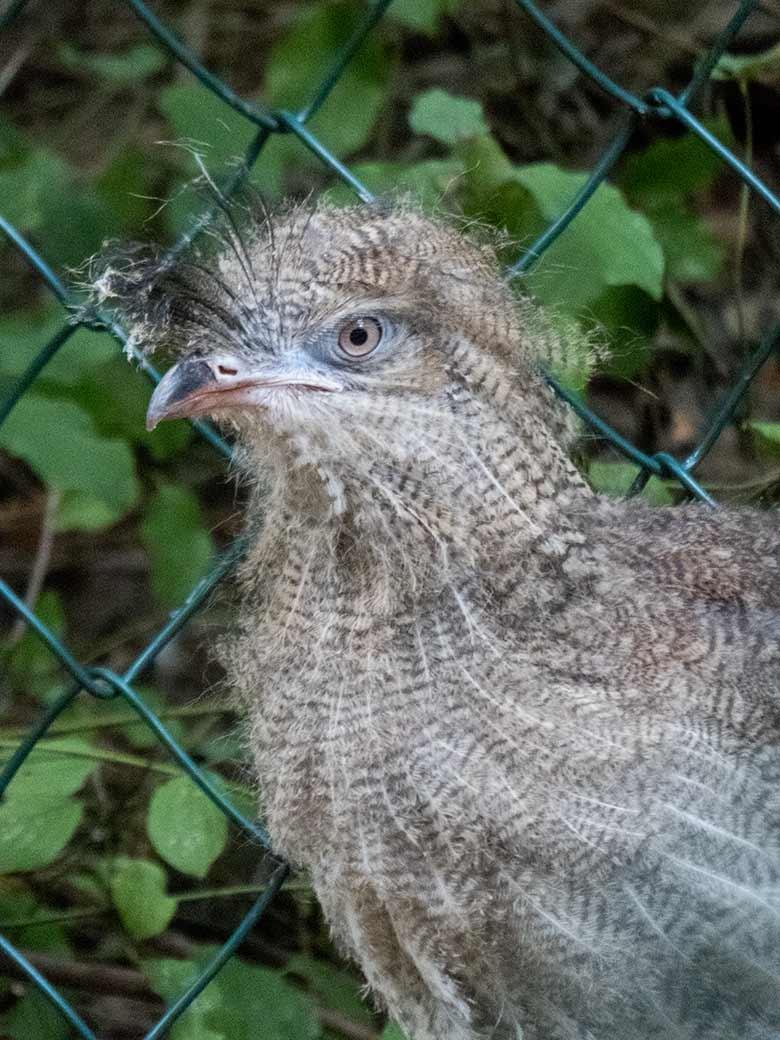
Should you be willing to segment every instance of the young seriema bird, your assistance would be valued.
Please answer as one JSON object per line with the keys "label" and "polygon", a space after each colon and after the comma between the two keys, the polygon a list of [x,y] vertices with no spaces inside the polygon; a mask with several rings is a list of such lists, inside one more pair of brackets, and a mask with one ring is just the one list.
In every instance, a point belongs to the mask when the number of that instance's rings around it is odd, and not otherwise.
{"label": "young seriema bird", "polygon": [[780,1034],[780,776],[778,693],[780,669],[780,540],[773,514],[609,501],[593,493],[569,458],[570,416],[537,373],[538,360],[562,351],[548,320],[504,283],[493,250],[405,205],[338,209],[320,205],[226,227],[214,256],[192,254],[171,267],[133,253],[102,271],[97,290],[117,299],[138,346],[173,349],[179,358],[153,393],[147,421],[207,414],[232,425],[252,491],[248,519],[251,544],[239,574],[243,598],[236,635],[222,652],[230,684],[241,696],[275,850],[307,869],[340,947],[358,961],[373,992],[413,1040],[648,1040],[767,1040]]}

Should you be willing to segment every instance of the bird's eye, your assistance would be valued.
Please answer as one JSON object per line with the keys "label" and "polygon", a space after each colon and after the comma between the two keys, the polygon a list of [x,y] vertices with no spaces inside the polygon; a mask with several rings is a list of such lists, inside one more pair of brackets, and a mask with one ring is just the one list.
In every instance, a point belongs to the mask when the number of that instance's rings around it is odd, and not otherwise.
{"label": "bird's eye", "polygon": [[338,343],[341,352],[350,358],[359,359],[366,357],[374,351],[382,339],[382,327],[379,321],[372,317],[360,317],[349,321],[342,326],[339,332]]}

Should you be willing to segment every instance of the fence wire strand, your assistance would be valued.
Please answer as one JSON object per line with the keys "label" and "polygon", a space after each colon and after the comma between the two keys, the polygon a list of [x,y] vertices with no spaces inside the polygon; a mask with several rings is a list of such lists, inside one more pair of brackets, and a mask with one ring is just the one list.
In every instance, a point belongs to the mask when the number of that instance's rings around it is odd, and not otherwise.
{"label": "fence wire strand", "polygon": [[[232,570],[242,553],[240,539],[228,549],[123,674],[81,663],[65,643],[0,579],[0,596],[39,638],[72,681],[21,742],[0,773],[0,799],[25,760],[65,710],[80,696],[122,699],[174,757],[183,771],[262,851],[270,848],[266,828],[244,817],[216,787],[134,689],[133,683],[150,667],[164,648],[202,607],[218,583]],[[622,87],[585,56],[574,41],[562,32],[532,0],[516,0],[516,5],[585,76],[626,110],[626,119],[584,185],[561,214],[509,270],[511,276],[521,278],[587,206],[590,199],[624,153],[640,121],[645,128],[674,121],[694,134],[734,170],[741,180],[775,212],[780,212],[780,198],[736,155],[708,131],[690,110],[716,65],[760,0],[741,0],[709,52],[699,62],[687,86],[676,98],[659,84],[640,97]],[[275,108],[269,103],[248,102],[206,66],[142,0],[119,0],[130,7],[162,48],[188,70],[215,96],[245,119],[256,130],[240,165],[232,171],[220,189],[227,198],[234,195],[262,155],[265,145],[276,134],[292,135],[362,199],[370,202],[372,194],[306,125],[323,105],[360,47],[384,15],[392,0],[371,3],[359,25],[326,70],[308,102],[297,114]],[[548,373],[547,380],[590,427],[639,468],[629,494],[636,494],[653,475],[677,480],[690,495],[714,507],[716,503],[693,473],[735,414],[739,402],[764,362],[780,344],[780,325],[769,330],[715,411],[695,450],[682,462],[665,453],[646,454],[599,418],[582,399],[563,387]],[[46,342],[0,406],[0,426],[43,370],[79,328],[107,331],[125,348],[128,335],[110,314],[87,313],[38,250],[0,212],[0,230],[32,266],[64,309],[62,327]],[[232,955],[260,918],[288,875],[287,865],[278,863],[263,892],[224,945],[146,1035],[145,1040],[161,1039]],[[8,939],[0,934],[0,950],[41,990],[82,1040],[100,1040],[72,1005]],[[171,260],[207,226],[214,212],[205,212],[168,252]],[[230,458],[231,448],[207,423],[195,422],[192,426],[222,455]],[[0,33],[23,14],[29,0],[12,0],[0,18]],[[160,373],[139,354],[140,368],[152,382],[159,382]]]}

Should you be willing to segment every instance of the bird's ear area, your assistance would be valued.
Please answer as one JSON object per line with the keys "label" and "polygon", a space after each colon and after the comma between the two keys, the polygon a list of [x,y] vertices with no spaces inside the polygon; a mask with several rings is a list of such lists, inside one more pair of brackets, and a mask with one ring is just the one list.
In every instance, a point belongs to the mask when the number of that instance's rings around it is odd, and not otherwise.
{"label": "bird's ear area", "polygon": [[91,305],[103,313],[110,312],[128,333],[128,348],[145,354],[164,353],[175,357],[192,350],[209,330],[224,325],[230,316],[226,308],[230,296],[218,276],[199,264],[194,254],[175,259],[157,247],[143,243],[109,243],[89,262],[87,287]]}

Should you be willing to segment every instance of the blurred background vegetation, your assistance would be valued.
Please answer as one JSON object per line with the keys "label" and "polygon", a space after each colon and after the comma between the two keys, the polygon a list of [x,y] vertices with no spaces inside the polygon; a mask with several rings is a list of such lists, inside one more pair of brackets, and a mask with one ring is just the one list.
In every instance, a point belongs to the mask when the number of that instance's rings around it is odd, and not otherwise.
{"label": "blurred background vegetation", "polygon": [[[82,698],[59,721],[16,778],[0,811],[0,928],[58,985],[103,1038],[130,1040],[143,1036],[216,945],[226,939],[266,880],[270,865],[176,769],[151,733],[115,703]],[[58,353],[0,431],[0,572],[82,660],[124,670],[240,528],[241,492],[217,454],[180,422],[147,434],[143,420],[150,389],[109,336],[81,330]],[[647,452],[690,453],[710,411],[779,309],[778,224],[705,147],[677,127],[641,128],[613,177],[523,283],[568,326],[575,321],[610,347],[596,366],[583,356],[562,373],[615,428]],[[375,192],[411,191],[427,205],[507,228],[506,260],[515,260],[567,203],[619,127],[623,112],[575,70],[510,0],[395,0],[310,127]],[[112,0],[38,0],[0,34],[0,210],[65,275],[113,237],[173,242],[203,207],[198,157],[217,182],[236,165],[252,129],[155,44],[127,5]],[[362,1003],[359,977],[336,956],[303,876],[286,887],[240,952],[170,1034],[178,1040],[288,1040],[390,1037],[394,1030]],[[267,2],[263,0],[158,0],[154,11],[239,94],[293,109],[303,103],[366,8],[356,0]],[[679,90],[736,5],[725,0],[558,0],[543,7],[611,77],[640,95],[653,84]],[[247,815],[257,801],[239,727],[220,694],[220,674],[202,649],[230,618],[229,594],[218,598],[162,654],[140,691],[179,739]],[[708,126],[773,186],[780,181],[780,4],[766,0],[719,65],[699,107]],[[776,502],[780,486],[780,360],[771,357],[698,475],[722,499]],[[63,313],[17,251],[0,241],[0,394],[63,322]],[[66,682],[50,654],[7,613],[0,708],[0,763]],[[321,191],[349,195],[297,140],[273,137],[251,177],[267,201]],[[38,992],[0,963],[0,1038],[62,1040],[69,1029]],[[592,436],[583,437],[582,459],[595,486],[610,493],[624,493],[634,472]],[[680,491],[654,479],[645,491],[658,504],[677,500]]]}

